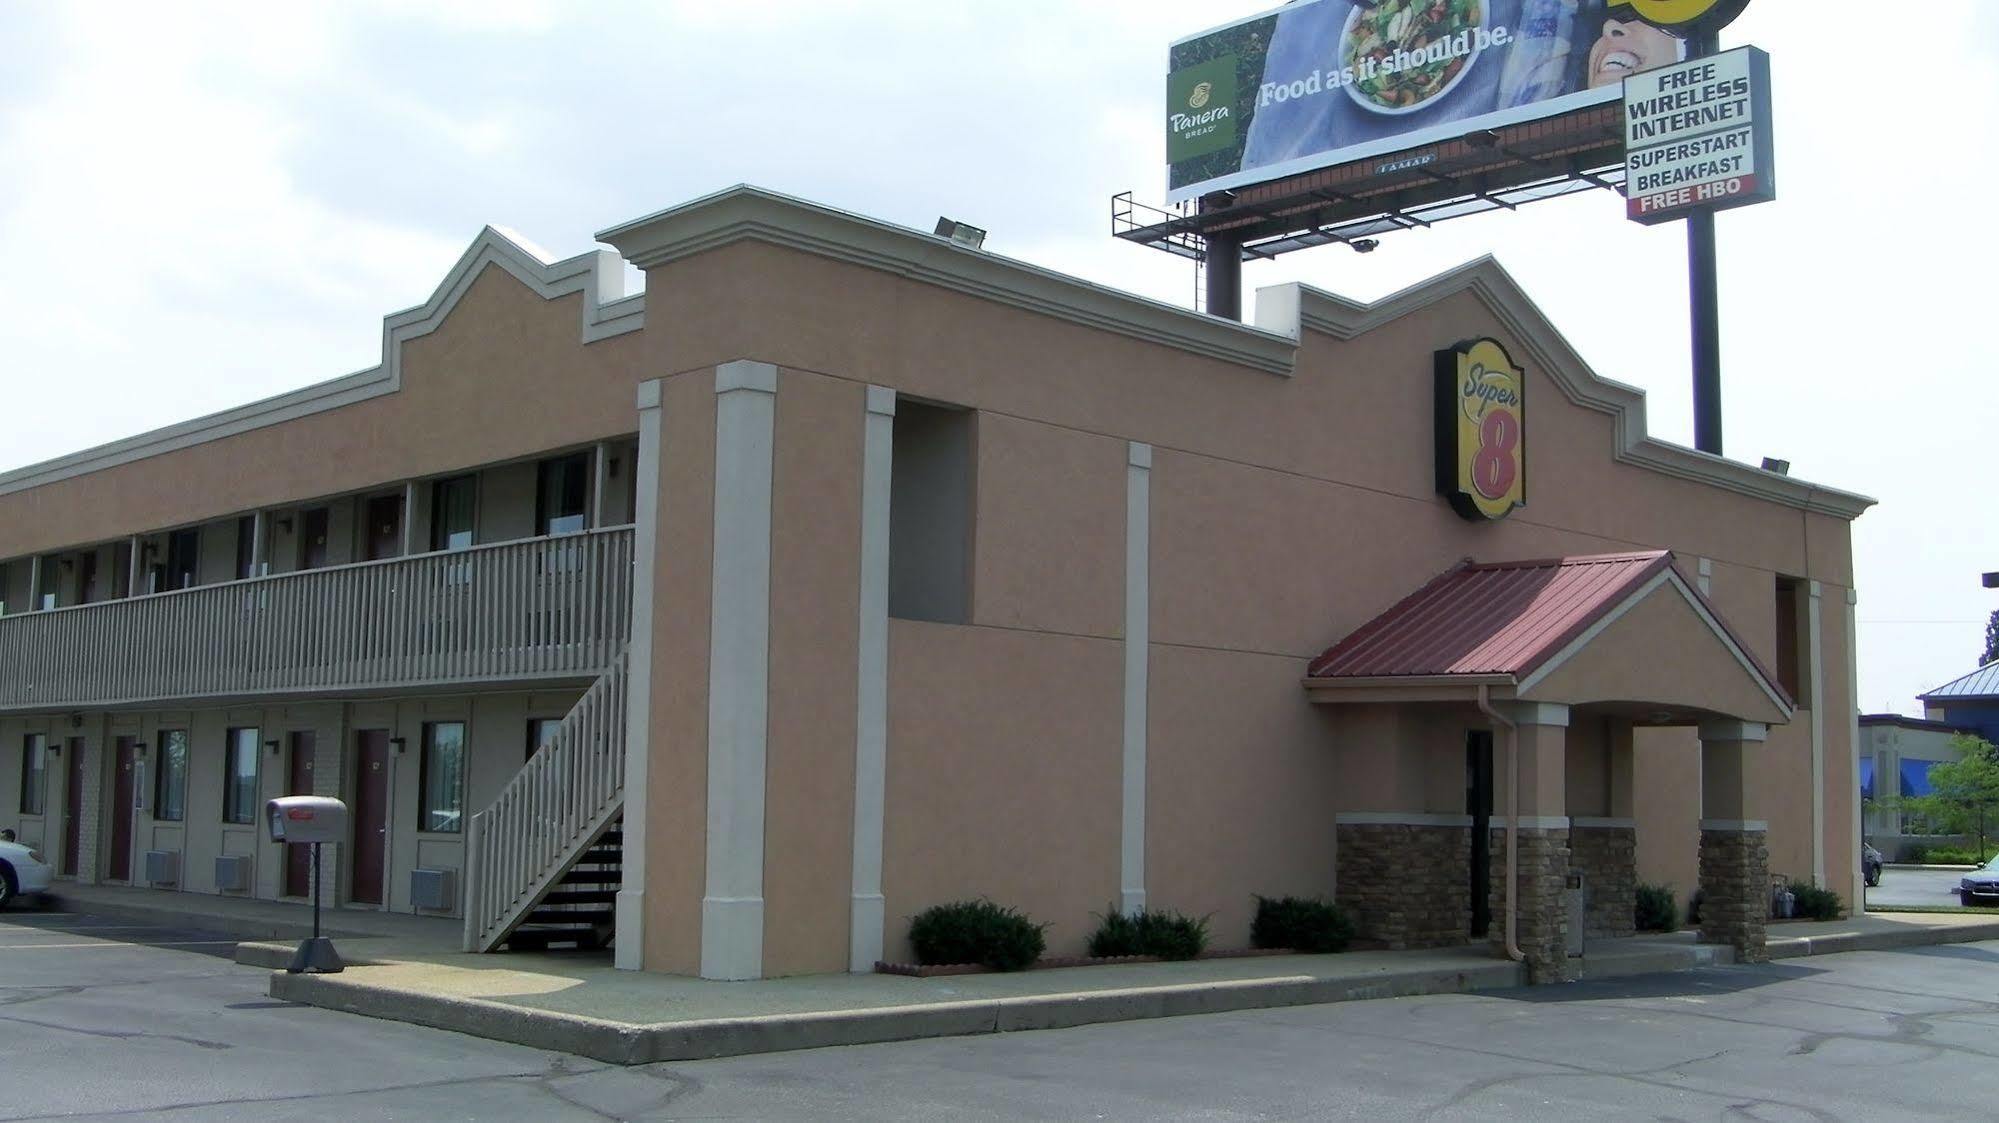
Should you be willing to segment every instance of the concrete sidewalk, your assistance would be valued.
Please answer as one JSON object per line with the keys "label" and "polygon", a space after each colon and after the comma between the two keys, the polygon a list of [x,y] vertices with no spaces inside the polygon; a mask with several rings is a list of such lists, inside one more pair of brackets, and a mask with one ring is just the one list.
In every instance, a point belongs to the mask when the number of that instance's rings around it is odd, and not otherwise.
{"label": "concrete sidewalk", "polygon": [[[1522,969],[1479,948],[1117,965],[923,979],[886,975],[832,975],[732,983],[614,970],[605,958],[564,955],[435,956],[355,969],[334,976],[273,974],[269,993],[278,998],[629,1064],[938,1037],[1068,1027],[1094,1023],[1343,1001],[1500,989],[1522,985]],[[1727,949],[1696,945],[1689,933],[1657,938],[1602,942],[1580,967],[1585,978],[1605,978],[1733,962]]]}
{"label": "concrete sidewalk", "polygon": [[[67,912],[113,915],[141,922],[168,925],[194,925],[245,940],[238,948],[237,961],[259,966],[282,966],[289,961],[294,942],[312,933],[312,908],[305,904],[136,887],[59,882],[49,896],[52,907]],[[393,959],[453,953],[459,949],[463,926],[457,920],[361,909],[323,909],[322,933],[336,938],[349,962],[385,962]]]}

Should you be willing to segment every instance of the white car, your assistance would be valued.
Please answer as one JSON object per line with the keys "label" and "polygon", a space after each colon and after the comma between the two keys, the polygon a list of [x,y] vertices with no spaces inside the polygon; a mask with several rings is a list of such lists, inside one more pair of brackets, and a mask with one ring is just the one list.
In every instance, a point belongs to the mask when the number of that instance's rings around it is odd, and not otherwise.
{"label": "white car", "polygon": [[53,871],[39,852],[17,842],[0,841],[0,909],[12,903],[20,894],[46,894],[52,885]]}

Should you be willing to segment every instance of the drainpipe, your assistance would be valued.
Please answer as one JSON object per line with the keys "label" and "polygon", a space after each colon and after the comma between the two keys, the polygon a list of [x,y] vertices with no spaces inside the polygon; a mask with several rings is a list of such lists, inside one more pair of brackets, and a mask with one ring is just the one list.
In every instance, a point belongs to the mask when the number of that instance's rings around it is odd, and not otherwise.
{"label": "drainpipe", "polygon": [[1504,922],[1504,940],[1506,953],[1513,962],[1525,962],[1525,957],[1517,943],[1517,843],[1518,795],[1520,776],[1516,725],[1491,705],[1488,686],[1481,684],[1477,687],[1476,703],[1479,709],[1495,724],[1505,729],[1510,773],[1507,803],[1506,869],[1506,910]]}

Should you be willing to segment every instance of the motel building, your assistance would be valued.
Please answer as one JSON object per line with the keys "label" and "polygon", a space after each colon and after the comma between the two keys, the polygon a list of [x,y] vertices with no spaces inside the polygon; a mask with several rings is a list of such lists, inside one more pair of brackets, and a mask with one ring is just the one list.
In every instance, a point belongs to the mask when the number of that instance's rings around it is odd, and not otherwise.
{"label": "motel building", "polygon": [[[448,917],[474,951],[610,941],[620,967],[728,979],[839,972],[910,959],[908,920],[926,906],[983,895],[1047,923],[1050,954],[1080,954],[1097,914],[1147,905],[1208,917],[1216,947],[1246,947],[1255,894],[1324,896],[1350,909],[1366,947],[1514,946],[1542,982],[1571,971],[1565,887],[1581,880],[1589,939],[1629,936],[1639,880],[1704,892],[1700,937],[1758,956],[1773,876],[1818,881],[1859,902],[1851,524],[1870,500],[1651,438],[1643,395],[1586,365],[1499,264],[1482,259],[1371,305],[1295,284],[1261,290],[1249,325],[1140,299],[919,232],[740,187],[605,230],[606,249],[552,263],[488,228],[421,306],[386,318],[380,367],[0,476],[0,818],[75,881],[302,902],[311,872],[260,829],[261,801],[291,792],[338,796],[353,808],[353,839],[330,851],[321,882],[334,905]],[[621,291],[625,261],[645,272],[643,293]]]}

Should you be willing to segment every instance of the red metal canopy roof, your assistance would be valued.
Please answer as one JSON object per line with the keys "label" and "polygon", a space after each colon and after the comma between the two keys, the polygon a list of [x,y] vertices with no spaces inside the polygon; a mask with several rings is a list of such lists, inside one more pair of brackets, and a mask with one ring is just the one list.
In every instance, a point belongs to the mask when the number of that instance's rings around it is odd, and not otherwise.
{"label": "red metal canopy roof", "polygon": [[1525,677],[1672,563],[1670,551],[1650,551],[1490,564],[1465,563],[1433,580],[1329,649],[1311,664],[1307,674],[1314,678],[1366,678],[1457,675]]}

